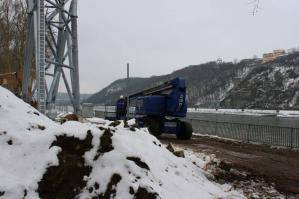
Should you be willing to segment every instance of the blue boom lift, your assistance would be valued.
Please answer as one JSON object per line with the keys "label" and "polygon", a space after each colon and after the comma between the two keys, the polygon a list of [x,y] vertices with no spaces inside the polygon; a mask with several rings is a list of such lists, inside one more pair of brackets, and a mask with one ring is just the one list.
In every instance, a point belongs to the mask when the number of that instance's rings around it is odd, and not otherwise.
{"label": "blue boom lift", "polygon": [[176,134],[178,139],[190,139],[192,135],[193,130],[191,124],[185,121],[180,120],[186,117],[187,110],[186,93],[186,89],[185,78],[177,77],[152,88],[141,91],[130,95],[125,99],[119,99],[116,106],[116,119],[123,119],[126,114],[126,110],[122,110],[128,106],[124,104],[124,100],[127,104],[127,101],[135,106],[135,117],[137,125],[143,127],[147,127],[152,135],[158,136],[164,133],[172,134]]}

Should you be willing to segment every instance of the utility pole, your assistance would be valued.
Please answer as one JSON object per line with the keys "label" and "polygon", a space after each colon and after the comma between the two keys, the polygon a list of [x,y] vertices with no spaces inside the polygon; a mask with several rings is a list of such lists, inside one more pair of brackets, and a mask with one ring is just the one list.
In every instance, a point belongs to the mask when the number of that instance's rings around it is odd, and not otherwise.
{"label": "utility pole", "polygon": [[129,94],[129,75],[130,65],[131,64],[127,63],[127,74],[126,87],[126,95],[128,98]]}
{"label": "utility pole", "polygon": [[130,65],[131,64],[127,63],[127,73],[126,88],[126,97],[127,103],[126,101],[127,105],[127,115],[130,116],[130,107],[129,92],[129,82],[130,74],[129,76],[130,69]]}

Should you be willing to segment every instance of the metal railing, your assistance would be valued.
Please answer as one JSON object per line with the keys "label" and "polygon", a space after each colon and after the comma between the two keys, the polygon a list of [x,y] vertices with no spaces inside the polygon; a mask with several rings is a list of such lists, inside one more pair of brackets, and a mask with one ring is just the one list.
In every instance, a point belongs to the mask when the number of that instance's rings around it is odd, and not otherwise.
{"label": "metal railing", "polygon": [[275,146],[279,146],[293,148],[299,148],[299,128],[283,127],[267,125],[250,124],[242,123],[223,122],[215,121],[209,121],[196,119],[192,119],[188,119],[191,123],[195,132],[200,134],[204,134],[239,140],[247,142],[252,142],[269,145]]}
{"label": "metal railing", "polygon": [[[94,113],[95,117],[106,118],[115,118],[116,114],[115,106],[104,106],[100,108],[94,110]],[[130,118],[134,118],[135,116],[135,109],[134,107],[130,107],[128,110],[129,112],[127,113],[127,117]]]}
{"label": "metal railing", "polygon": [[[186,120],[190,122],[192,125],[195,133],[203,134],[212,135],[224,138],[228,138],[247,142],[251,142],[269,145],[275,146],[279,146],[293,148],[299,148],[299,128],[291,127],[284,127],[271,125],[242,123],[225,121],[220,121],[204,120],[197,118],[193,118],[187,117]],[[95,116],[104,118],[108,116],[115,114],[115,107],[106,107],[100,110],[95,110]],[[134,111],[130,110],[131,117],[134,117]]]}

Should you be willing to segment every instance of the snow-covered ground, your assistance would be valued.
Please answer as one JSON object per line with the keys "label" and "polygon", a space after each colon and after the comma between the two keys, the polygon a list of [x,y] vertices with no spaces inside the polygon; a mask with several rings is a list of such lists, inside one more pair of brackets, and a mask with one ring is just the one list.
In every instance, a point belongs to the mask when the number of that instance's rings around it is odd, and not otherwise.
{"label": "snow-covered ground", "polygon": [[61,198],[65,194],[69,198],[73,195],[82,198],[100,197],[125,199],[134,198],[145,198],[179,199],[186,198],[190,199],[207,198],[244,198],[243,194],[232,189],[228,189],[223,185],[218,184],[207,179],[205,170],[193,164],[191,160],[177,157],[170,152],[154,137],[150,135],[146,129],[138,129],[133,126],[134,120],[127,123],[113,123],[100,119],[91,119],[89,123],[81,123],[72,121],[61,124],[56,123],[46,117],[33,108],[26,104],[4,88],[0,87],[0,198],[7,198],[55,198]]}

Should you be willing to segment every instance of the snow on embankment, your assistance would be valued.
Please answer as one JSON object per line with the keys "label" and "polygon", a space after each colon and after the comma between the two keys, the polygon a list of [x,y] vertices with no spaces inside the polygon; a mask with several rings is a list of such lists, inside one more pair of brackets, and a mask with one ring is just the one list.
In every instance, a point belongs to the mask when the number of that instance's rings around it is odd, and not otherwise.
{"label": "snow on embankment", "polygon": [[202,170],[184,158],[178,158],[171,153],[154,137],[149,134],[146,129],[138,129],[130,124],[114,122],[113,123],[103,120],[91,123],[68,122],[61,125],[50,120],[0,86],[0,198],[76,198],[117,198],[121,199],[132,198],[161,198],[165,199],[200,198],[239,198],[243,196],[233,191],[227,192],[219,185],[207,180]]}

